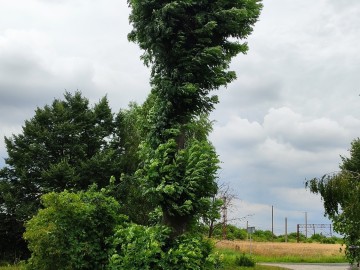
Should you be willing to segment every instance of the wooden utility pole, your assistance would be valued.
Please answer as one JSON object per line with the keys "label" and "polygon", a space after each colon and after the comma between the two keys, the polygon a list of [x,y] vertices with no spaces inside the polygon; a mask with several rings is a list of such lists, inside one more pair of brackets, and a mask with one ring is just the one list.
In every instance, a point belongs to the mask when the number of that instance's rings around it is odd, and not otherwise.
{"label": "wooden utility pole", "polygon": [[225,241],[227,235],[226,234],[227,218],[227,204],[226,199],[227,199],[225,195],[223,198],[223,202],[222,213],[223,219],[222,236]]}
{"label": "wooden utility pole", "polygon": [[307,227],[308,227],[307,224],[307,212],[305,212],[305,238],[307,239],[308,232]]}
{"label": "wooden utility pole", "polygon": [[273,240],[274,232],[274,210],[272,205],[272,238]]}
{"label": "wooden utility pole", "polygon": [[288,238],[287,223],[287,217],[285,217],[285,242],[288,242]]}

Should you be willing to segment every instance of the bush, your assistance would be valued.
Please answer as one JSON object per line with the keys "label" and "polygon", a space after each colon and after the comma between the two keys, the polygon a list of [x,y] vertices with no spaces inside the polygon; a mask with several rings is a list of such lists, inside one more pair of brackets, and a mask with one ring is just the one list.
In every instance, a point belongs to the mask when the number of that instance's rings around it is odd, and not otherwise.
{"label": "bush", "polygon": [[44,209],[39,210],[38,214],[26,223],[26,230],[24,237],[28,242],[29,248],[32,254],[26,266],[27,270],[78,269],[104,269],[108,262],[108,253],[109,245],[106,240],[113,235],[114,229],[117,224],[125,219],[118,214],[119,204],[112,198],[100,192],[91,191],[75,193],[65,191],[61,193],[50,193],[42,196],[42,202]]}
{"label": "bush", "polygon": [[[247,237],[247,233],[245,229],[242,229],[230,224],[228,224],[226,228],[226,239],[229,240],[245,240]],[[214,237],[217,238],[221,239],[223,237],[223,233],[222,224],[217,224],[219,225],[215,227],[213,234]]]}
{"label": "bush", "polygon": [[311,240],[312,239],[317,242],[327,244],[334,244],[340,241],[339,240],[338,238],[334,236],[330,237],[327,237],[321,234],[314,234],[311,236]]}
{"label": "bush", "polygon": [[252,237],[253,237],[254,241],[265,242],[276,240],[277,236],[272,233],[272,232],[268,230],[262,231],[264,230],[256,230]]}
{"label": "bush", "polygon": [[114,237],[111,239],[113,247],[110,254],[109,270],[121,269],[134,270],[141,269],[145,270],[154,269],[154,270],[163,269],[161,265],[162,259],[165,255],[163,250],[169,233],[166,227],[155,226],[153,227],[149,227],[133,224],[126,227],[119,227],[116,231]]}
{"label": "bush", "polygon": [[232,240],[238,239],[239,240],[245,240],[247,237],[247,233],[245,229],[241,229],[233,225],[229,225],[231,224],[227,225],[227,239]]}
{"label": "bush", "polygon": [[189,235],[184,235],[173,241],[170,238],[170,231],[167,227],[159,226],[148,227],[134,224],[130,224],[118,228],[112,240],[113,248],[110,257],[109,270],[120,270],[124,269],[129,270],[195,270],[216,269],[220,266],[219,257],[215,254],[211,254],[213,247],[211,243],[199,236]]}
{"label": "bush", "polygon": [[256,263],[255,262],[253,258],[248,256],[244,254],[240,255],[242,256],[237,256],[235,260],[235,264],[238,266],[249,267],[254,267]]}

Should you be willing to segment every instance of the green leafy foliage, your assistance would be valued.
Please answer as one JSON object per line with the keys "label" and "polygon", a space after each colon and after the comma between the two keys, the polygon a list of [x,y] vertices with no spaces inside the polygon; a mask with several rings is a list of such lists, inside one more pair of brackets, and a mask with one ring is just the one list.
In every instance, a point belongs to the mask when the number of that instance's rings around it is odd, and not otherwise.
{"label": "green leafy foliage", "polygon": [[5,139],[8,155],[6,162],[8,168],[5,172],[5,176],[11,179],[15,179],[23,185],[28,184],[35,192],[43,194],[52,191],[61,191],[67,188],[73,188],[79,190],[84,190],[91,184],[95,182],[100,186],[105,186],[110,176],[119,172],[114,168],[118,165],[120,157],[111,147],[109,138],[113,135],[114,125],[113,115],[105,97],[91,108],[87,99],[82,97],[79,91],[73,95],[67,92],[64,96],[65,100],[54,100],[51,106],[47,105],[43,108],[37,108],[34,117],[30,120],[25,121],[22,133]]}
{"label": "green leafy foliage", "polygon": [[26,265],[26,269],[32,270],[71,269],[104,269],[108,261],[108,253],[109,245],[107,239],[112,236],[116,225],[124,221],[124,217],[119,214],[119,205],[113,198],[109,197],[102,193],[90,190],[85,192],[71,193],[67,191],[60,193],[56,193],[52,192],[42,196],[43,209],[39,210],[38,214],[26,223],[26,231],[24,235],[29,244],[29,248],[32,253],[31,257]]}
{"label": "green leafy foliage", "polygon": [[113,270],[122,269],[134,270],[141,269],[148,270],[153,269],[155,270],[160,269],[164,269],[164,261],[163,263],[165,241],[168,236],[168,228],[158,226],[148,227],[134,224],[130,224],[127,226],[118,228],[112,240],[113,248],[112,253],[110,258],[109,269]]}
{"label": "green leafy foliage", "polygon": [[326,236],[322,234],[316,233],[317,234],[313,234],[310,239],[316,242],[326,244],[331,244],[342,243],[341,239],[335,236],[327,237]]}
{"label": "green leafy foliage", "polygon": [[260,1],[256,0],[199,1],[191,0],[172,1],[128,0],[132,10],[130,17],[133,29],[129,35],[130,40],[138,43],[140,47],[145,51],[142,57],[145,64],[152,66],[152,83],[154,87],[153,91],[159,97],[162,119],[167,123],[161,123],[163,129],[169,128],[168,124],[187,121],[190,115],[198,114],[202,112],[209,112],[217,101],[217,97],[208,97],[209,92],[231,82],[236,77],[234,72],[227,71],[231,58],[240,53],[247,52],[247,43],[235,41],[245,39],[252,31],[252,26],[257,20],[261,8]]}
{"label": "green leafy foliage", "polygon": [[154,195],[163,212],[163,224],[172,228],[174,238],[190,229],[192,223],[203,213],[209,210],[211,206],[209,199],[216,194],[215,172],[218,168],[218,160],[211,144],[207,141],[208,129],[202,129],[204,136],[200,139],[192,137],[195,122],[200,123],[201,127],[207,127],[197,120],[210,112],[218,101],[217,96],[211,96],[210,92],[233,81],[237,75],[232,71],[228,71],[231,58],[247,51],[246,43],[238,41],[245,39],[252,32],[252,28],[260,13],[261,5],[259,0],[204,1],[186,0],[176,1],[128,0],[131,10],[130,20],[133,29],[128,36],[129,40],[137,42],[144,51],[142,58],[145,64],[152,67],[151,78],[152,92],[148,100],[149,107],[147,120],[148,136],[144,141],[142,152],[143,167],[138,172],[138,176],[142,178],[148,193]]}
{"label": "green leafy foliage", "polygon": [[[37,108],[33,117],[25,122],[21,133],[5,139],[8,155],[6,162],[6,167],[0,170],[0,214],[3,218],[0,231],[0,258],[6,257],[13,261],[17,257],[27,257],[28,253],[22,237],[24,230],[23,224],[34,215],[39,208],[41,195],[54,191],[59,193],[65,189],[76,191],[87,189],[90,184],[95,183],[101,188],[107,186],[109,178],[113,175],[118,178],[122,175],[121,182],[116,185],[117,189],[113,193],[122,204],[122,211],[137,222],[147,222],[147,215],[154,207],[141,207],[140,204],[148,202],[142,198],[142,194],[138,190],[139,183],[131,176],[137,168],[139,161],[137,150],[143,134],[141,127],[138,122],[145,117],[141,107],[131,103],[127,110],[120,111],[115,118],[105,97],[91,107],[89,101],[78,92],[73,94],[66,92],[63,100],[55,99],[51,105],[47,105],[42,108]],[[134,210],[139,208],[144,211]]]}
{"label": "green leafy foliage", "polygon": [[220,219],[221,215],[220,212],[224,202],[220,199],[215,196],[215,195],[211,198],[209,198],[209,206],[208,211],[207,211],[201,215],[201,220],[203,224],[204,222],[206,228],[208,237],[210,238],[214,236],[214,232],[216,229],[216,227],[219,227],[220,223],[216,222]]}
{"label": "green leafy foliage", "polygon": [[360,139],[356,139],[351,144],[350,157],[342,157],[342,164],[340,164],[340,172],[332,174],[325,175],[321,178],[315,178],[306,182],[306,186],[310,189],[311,192],[321,195],[324,205],[325,213],[333,222],[334,230],[344,236],[344,241],[347,246],[345,252],[350,262],[360,261],[360,252],[353,252],[348,248],[351,246],[360,246],[360,224],[359,220],[360,214],[360,198],[359,194],[360,186]]}
{"label": "green leafy foliage", "polygon": [[212,250],[212,244],[206,240],[199,236],[193,235],[184,235],[178,238],[169,246],[170,235],[171,233],[168,227],[160,226],[155,226],[149,227],[133,224],[128,224],[118,228],[113,238],[113,250],[110,258],[109,269],[114,270],[126,269],[129,270],[147,269],[162,270],[190,270],[214,269],[219,266],[219,260],[217,254],[211,254]]}
{"label": "green leafy foliage", "polygon": [[21,258],[28,256],[26,245],[22,238],[23,228],[17,221],[13,216],[4,213],[0,213],[0,262],[3,260],[9,262],[7,263],[12,263],[17,261]]}
{"label": "green leafy foliage", "polygon": [[[247,234],[246,229],[239,228],[236,226],[231,224],[227,224],[226,229],[226,240],[243,240],[247,239]],[[213,236],[214,238],[221,239],[223,238],[223,223],[216,223],[218,224],[214,227]]]}
{"label": "green leafy foliage", "polygon": [[243,254],[241,255],[236,257],[235,261],[236,265],[241,266],[250,267],[254,267],[256,263],[255,264],[255,260],[251,257],[247,255]]}
{"label": "green leafy foliage", "polygon": [[33,215],[38,209],[41,195],[53,191],[61,192],[65,189],[83,190],[93,183],[97,183],[101,187],[106,186],[111,175],[119,175],[119,162],[122,156],[110,147],[109,139],[114,129],[113,117],[105,97],[92,108],[89,107],[88,100],[82,97],[79,91],[74,94],[65,93],[65,100],[54,100],[51,106],[37,109],[33,118],[25,122],[22,133],[5,139],[8,155],[6,162],[7,166],[0,171],[0,193],[2,208],[6,214],[11,215],[21,223]]}
{"label": "green leafy foliage", "polygon": [[142,178],[146,193],[155,196],[163,212],[164,224],[173,228],[176,234],[184,233],[192,222],[199,217],[199,214],[207,212],[210,207],[210,202],[208,198],[215,194],[218,189],[215,180],[218,167],[218,158],[212,145],[206,141],[200,141],[196,140],[188,141],[188,147],[184,149],[178,149],[177,144],[175,140],[171,140],[161,145],[152,153],[149,153],[149,147],[144,146],[143,152],[144,158],[144,167],[136,173]]}
{"label": "green leafy foliage", "polygon": [[277,237],[269,230],[255,230],[255,231],[252,235],[253,239],[257,241],[261,241],[265,242],[274,240]]}

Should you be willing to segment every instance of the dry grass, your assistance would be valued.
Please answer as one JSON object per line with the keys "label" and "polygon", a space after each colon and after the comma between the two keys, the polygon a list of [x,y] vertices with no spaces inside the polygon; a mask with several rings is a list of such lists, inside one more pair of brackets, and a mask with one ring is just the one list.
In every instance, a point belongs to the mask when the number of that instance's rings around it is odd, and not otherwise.
{"label": "dry grass", "polygon": [[[344,252],[340,253],[341,244],[330,244],[308,243],[289,243],[267,242],[251,242],[251,253],[256,256],[264,258],[271,258],[272,260],[288,258],[298,258],[299,261],[336,261],[342,260],[344,256]],[[220,241],[215,245],[220,249],[228,249],[233,250],[240,253],[250,253],[250,243],[247,241]]]}

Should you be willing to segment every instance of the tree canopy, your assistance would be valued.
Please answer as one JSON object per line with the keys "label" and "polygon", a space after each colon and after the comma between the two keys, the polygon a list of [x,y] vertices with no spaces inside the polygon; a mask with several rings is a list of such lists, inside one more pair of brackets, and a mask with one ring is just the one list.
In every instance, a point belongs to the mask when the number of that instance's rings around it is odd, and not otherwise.
{"label": "tree canopy", "polygon": [[133,29],[129,35],[130,40],[138,43],[144,51],[142,58],[145,64],[151,67],[152,71],[151,75],[152,91],[156,96],[156,102],[158,106],[154,110],[154,123],[157,127],[154,135],[158,140],[167,135],[163,131],[179,124],[186,124],[194,115],[210,112],[217,102],[217,96],[209,96],[210,91],[217,89],[221,86],[225,86],[236,78],[235,72],[228,70],[231,58],[240,53],[246,53],[248,47],[244,40],[252,32],[252,28],[260,13],[261,5],[259,0],[239,0],[203,1],[191,0],[169,1],[137,0],[128,0],[131,9],[130,22],[132,23]]}
{"label": "tree canopy", "polygon": [[315,178],[306,182],[306,185],[312,193],[320,194],[322,198],[326,215],[333,221],[335,231],[343,235],[345,242],[347,245],[346,253],[348,258],[351,262],[356,261],[360,261],[360,252],[353,252],[348,248],[351,246],[360,246],[360,192],[360,139],[358,138],[351,143],[350,153],[350,157],[341,157],[342,161],[340,165],[340,171],[332,174],[327,174],[320,178]]}
{"label": "tree canopy", "polygon": [[[107,186],[112,175],[118,178],[123,174],[122,181],[117,183],[114,194],[118,200],[124,202],[121,206],[124,213],[138,221],[146,222],[143,211],[133,211],[145,199],[136,200],[142,196],[140,192],[136,191],[138,184],[135,178],[130,178],[136,169],[138,164],[137,150],[140,140],[141,132],[136,123],[141,114],[139,106],[132,104],[129,109],[120,111],[116,116],[112,113],[105,96],[91,107],[87,98],[85,99],[79,91],[73,94],[66,92],[63,100],[55,99],[52,104],[36,109],[35,114],[30,120],[26,120],[21,133],[5,139],[8,157],[5,161],[7,166],[0,170],[0,204],[1,226],[0,237],[1,243],[8,243],[7,248],[0,245],[1,251],[8,252],[13,248],[23,250],[25,246],[21,238],[24,229],[23,224],[36,213],[40,206],[40,197],[49,192],[61,192],[66,189],[73,191],[85,190],[94,183],[100,188]],[[142,208],[148,212],[148,207]],[[132,205],[126,203],[128,200]],[[126,193],[121,190],[126,189]]]}
{"label": "tree canopy", "polygon": [[169,1],[138,0],[128,0],[131,10],[130,20],[133,29],[128,36],[131,41],[137,42],[144,51],[142,59],[146,65],[151,66],[152,106],[149,112],[149,135],[142,145],[143,167],[139,171],[149,192],[153,191],[159,202],[163,215],[163,223],[173,229],[175,237],[181,235],[201,212],[206,211],[210,206],[208,198],[213,196],[217,191],[215,180],[219,162],[215,150],[207,138],[207,132],[204,140],[197,141],[188,136],[192,122],[203,114],[208,114],[217,102],[217,97],[210,94],[212,90],[225,86],[236,78],[235,72],[228,70],[231,59],[239,53],[246,53],[247,46],[244,40],[252,32],[252,28],[258,18],[261,8],[260,0],[252,0],[199,1],[191,0]]}

